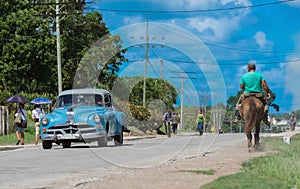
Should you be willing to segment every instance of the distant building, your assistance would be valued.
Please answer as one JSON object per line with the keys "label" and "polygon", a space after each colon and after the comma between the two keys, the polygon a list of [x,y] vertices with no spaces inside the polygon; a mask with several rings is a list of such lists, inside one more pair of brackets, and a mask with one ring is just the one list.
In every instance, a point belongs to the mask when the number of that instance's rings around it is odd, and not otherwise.
{"label": "distant building", "polygon": [[278,122],[277,121],[277,126],[287,126],[288,124],[288,120],[282,120]]}

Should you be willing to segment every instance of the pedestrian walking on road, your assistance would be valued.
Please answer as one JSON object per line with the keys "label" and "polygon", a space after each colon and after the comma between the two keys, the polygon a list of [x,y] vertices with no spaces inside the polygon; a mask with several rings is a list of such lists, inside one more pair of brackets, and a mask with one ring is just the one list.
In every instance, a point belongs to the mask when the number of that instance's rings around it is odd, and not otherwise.
{"label": "pedestrian walking on road", "polygon": [[46,113],[44,111],[41,107],[40,109],[40,105],[36,104],[35,106],[34,104],[34,109],[32,111],[32,118],[35,124],[35,135],[36,135],[35,139],[35,143],[36,145],[38,144],[38,140],[40,129],[40,116]]}
{"label": "pedestrian walking on road", "polygon": [[[20,145],[19,144],[22,138],[22,143],[20,144],[24,145],[25,137],[24,131],[27,126],[27,113],[25,109],[25,107],[23,103],[19,103],[19,108],[15,113],[15,118],[20,117],[20,122],[15,125],[15,131],[17,139],[16,145]],[[20,139],[20,135],[21,133],[21,137]]]}
{"label": "pedestrian walking on road", "polygon": [[177,113],[175,112],[174,112],[171,119],[172,121],[172,130],[174,135],[178,134],[177,133],[178,127],[178,123],[180,122],[180,118],[179,118]]}
{"label": "pedestrian walking on road", "polygon": [[172,114],[171,110],[168,110],[164,115],[164,122],[166,134],[167,134],[169,138],[171,136],[171,132],[170,130],[171,126],[170,128],[171,122]]}
{"label": "pedestrian walking on road", "polygon": [[203,129],[205,121],[205,117],[203,113],[202,109],[200,109],[197,117],[197,128],[199,132],[199,136],[201,136],[203,133]]}
{"label": "pedestrian walking on road", "polygon": [[292,113],[292,115],[289,121],[290,125],[290,127],[291,131],[295,131],[296,122],[296,118],[294,113]]}

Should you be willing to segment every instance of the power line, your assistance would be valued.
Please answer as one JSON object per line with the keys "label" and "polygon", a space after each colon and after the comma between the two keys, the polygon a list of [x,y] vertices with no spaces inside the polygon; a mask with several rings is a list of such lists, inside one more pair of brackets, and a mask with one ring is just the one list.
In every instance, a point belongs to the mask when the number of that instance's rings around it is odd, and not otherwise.
{"label": "power line", "polygon": [[[293,59],[295,60],[278,61],[262,62],[258,62],[255,64],[262,64],[260,65],[269,64],[276,64],[293,63],[300,62],[300,59]],[[211,65],[211,63],[209,62],[198,62],[187,60],[176,60],[164,59],[165,61],[181,63],[186,64],[206,64]],[[245,65],[244,61],[243,63],[219,63],[215,65],[226,65],[230,66],[241,65]],[[141,61],[144,59],[139,59],[135,60],[128,60],[128,62],[134,62]]]}
{"label": "power line", "polygon": [[[261,53],[274,53],[274,50],[261,50],[249,49],[239,48],[235,48],[231,46],[221,45],[205,42],[202,42],[206,45],[209,46],[211,46],[224,49],[229,50],[242,51],[246,52]],[[278,54],[285,53],[289,53],[289,51],[287,50],[280,50],[278,51],[279,50],[275,51]],[[299,53],[300,51],[296,51]]]}
{"label": "power line", "polygon": [[154,10],[133,10],[127,9],[129,10],[123,9],[109,9],[99,8],[96,10],[111,12],[117,12],[136,13],[150,13],[167,14],[186,13],[190,13],[207,12],[226,11],[231,10],[242,9],[246,9],[258,7],[268,6],[272,5],[285,3],[295,1],[293,0],[282,0],[280,1],[272,2],[256,4],[252,5],[239,6],[224,8],[206,9],[187,10],[176,10],[172,11]]}
{"label": "power line", "polygon": [[[287,55],[300,53],[300,50],[291,52],[288,50],[281,49],[277,50],[263,50],[249,49],[240,47],[233,47],[233,45],[223,45],[212,43],[214,42],[200,41],[204,44],[208,46],[212,46],[213,47],[227,50],[231,50],[244,52],[255,53],[269,53],[275,54],[273,53],[280,54],[287,54]],[[160,29],[166,31],[166,33],[170,33],[182,38],[183,38],[186,40],[190,40],[194,42],[195,42],[194,38],[190,38],[190,36],[182,35],[180,33],[176,33],[175,31],[170,29],[167,27],[162,27],[156,26]],[[160,44],[160,46],[165,47],[165,45],[164,44]],[[139,46],[142,46],[142,44],[139,44]],[[138,45],[134,45],[132,47],[136,46]]]}

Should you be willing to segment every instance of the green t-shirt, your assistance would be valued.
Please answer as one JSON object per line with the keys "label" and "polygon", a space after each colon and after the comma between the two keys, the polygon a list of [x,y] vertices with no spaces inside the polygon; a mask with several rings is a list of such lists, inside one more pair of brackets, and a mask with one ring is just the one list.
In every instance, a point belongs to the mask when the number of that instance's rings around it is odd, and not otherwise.
{"label": "green t-shirt", "polygon": [[198,114],[198,123],[203,122],[203,114]]}
{"label": "green t-shirt", "polygon": [[244,86],[245,88],[244,93],[248,94],[251,93],[262,93],[262,81],[265,80],[265,79],[262,74],[261,74],[257,72],[249,72],[244,75],[243,74],[241,81],[240,79],[240,84]]}

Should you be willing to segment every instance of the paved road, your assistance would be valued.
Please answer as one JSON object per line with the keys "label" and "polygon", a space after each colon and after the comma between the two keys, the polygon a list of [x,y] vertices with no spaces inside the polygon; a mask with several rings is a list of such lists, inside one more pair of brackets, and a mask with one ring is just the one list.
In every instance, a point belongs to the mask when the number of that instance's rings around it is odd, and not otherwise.
{"label": "paved road", "polygon": [[153,138],[134,140],[125,139],[123,146],[115,147],[111,141],[107,147],[98,148],[96,144],[92,143],[88,145],[84,144],[77,144],[72,146],[72,148],[64,149],[60,146],[54,145],[51,150],[43,150],[41,145],[28,145],[14,150],[0,151],[0,188],[51,188],[52,184],[56,182],[61,182],[65,179],[69,179],[75,175],[85,175],[91,172],[117,169],[117,167],[142,168],[159,165],[171,160],[204,155],[212,152],[223,146],[230,145],[236,143],[245,142],[246,147],[246,139],[244,134],[223,134],[219,135],[213,134],[206,134],[201,137],[193,134],[178,135],[167,139],[166,135]]}

